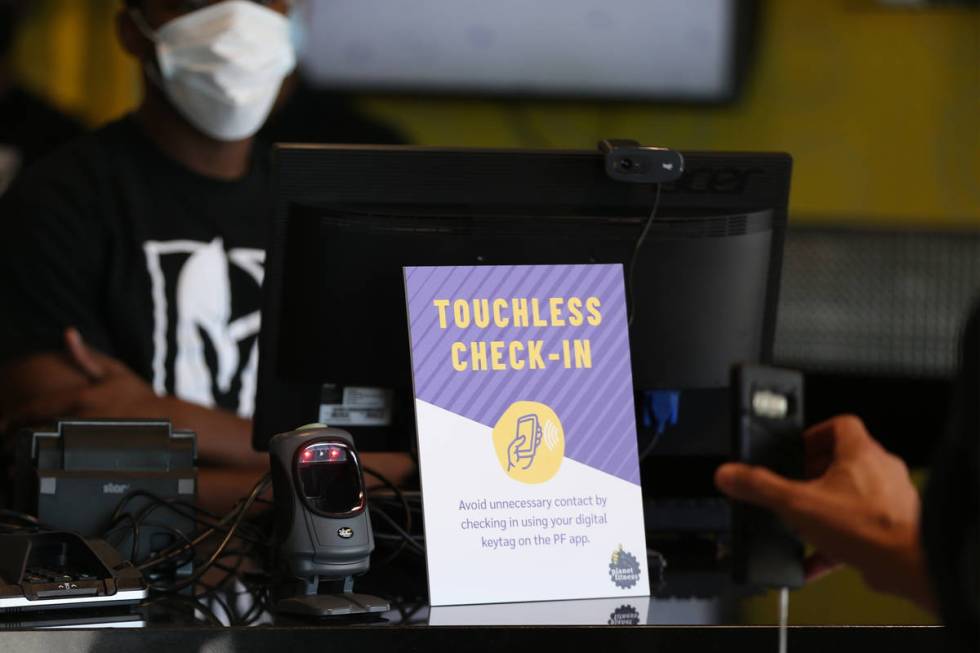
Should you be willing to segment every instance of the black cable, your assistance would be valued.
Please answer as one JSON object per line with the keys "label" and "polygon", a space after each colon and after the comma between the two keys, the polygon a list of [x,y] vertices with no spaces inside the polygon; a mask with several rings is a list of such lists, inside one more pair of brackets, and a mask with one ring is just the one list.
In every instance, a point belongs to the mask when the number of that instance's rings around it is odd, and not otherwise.
{"label": "black cable", "polygon": [[653,207],[640,235],[635,244],[630,260],[627,278],[629,302],[628,323],[628,327],[632,326],[635,314],[634,277],[635,268],[643,242],[644,242],[655,220],[659,205],[661,196],[661,184],[656,184],[655,197]]}
{"label": "black cable", "polygon": [[[399,545],[394,552],[382,561],[378,561],[377,565],[372,565],[373,569],[390,563],[395,556],[403,551],[408,541],[401,535],[390,533],[384,533],[376,532],[374,534],[376,541],[386,543],[398,543]],[[413,540],[420,546],[424,546],[424,541],[417,537]],[[417,550],[412,552],[418,553]]]}
{"label": "black cable", "polygon": [[167,587],[153,587],[156,591],[169,592],[176,592],[197,582],[220,558],[241,524],[246,514],[253,504],[258,495],[268,488],[271,482],[271,476],[266,474],[255,486],[238,511],[231,526],[223,539],[209,559],[189,576]]}
{"label": "black cable", "polygon": [[195,547],[207,539],[216,532],[222,532],[226,534],[233,532],[224,528],[226,524],[243,516],[239,509],[243,501],[247,502],[254,500],[256,490],[261,485],[269,483],[267,474],[254,487],[248,499],[241,500],[228,514],[223,517],[213,526],[200,534],[188,545],[170,547],[137,567],[141,571],[164,563]]}
{"label": "black cable", "polygon": [[241,615],[241,625],[245,626],[249,626],[262,616],[265,612],[271,612],[269,601],[271,597],[270,592],[268,587],[260,587],[252,593],[253,604],[245,614]]}
{"label": "black cable", "polygon": [[377,542],[396,542],[397,544],[391,552],[382,559],[371,563],[371,568],[376,569],[384,568],[389,565],[401,555],[407,545],[404,539],[399,535],[393,535],[383,534],[375,531],[374,536]]}
{"label": "black cable", "polygon": [[[237,625],[234,613],[233,615],[230,605],[216,593],[210,593],[210,592],[204,595],[195,595],[194,598],[203,603],[205,598],[209,601],[213,601],[217,603],[225,613],[229,627]],[[212,611],[213,614],[213,608],[208,606]]]}
{"label": "black cable", "polygon": [[401,603],[396,603],[394,604],[390,604],[390,607],[394,607],[398,612],[401,619],[400,623],[403,624],[407,621],[407,615],[406,611],[404,607]]}
{"label": "black cable", "polygon": [[[222,596],[228,600],[221,605],[228,606],[233,625],[246,626],[260,618],[265,612],[269,612],[268,599],[268,591],[272,581],[261,583],[250,583],[247,575],[240,574],[240,566],[247,552],[232,552],[226,551],[224,556],[235,555],[240,555],[236,565],[231,567],[216,562],[214,566],[228,572],[215,586],[209,586],[203,583],[198,583],[207,588],[207,591],[196,595],[201,598],[216,596],[220,590]],[[252,602],[245,614],[238,614],[237,603],[238,597],[249,595]],[[243,590],[221,591],[224,585],[232,578],[237,579],[244,588]]]}
{"label": "black cable", "polygon": [[410,621],[412,617],[413,617],[427,604],[423,603],[418,603],[406,614],[405,614],[404,618],[406,622]]}
{"label": "black cable", "polygon": [[[401,534],[378,532],[374,533],[376,539],[391,541],[404,541],[406,538]],[[425,539],[421,536],[412,536],[412,539],[421,544]]]}
{"label": "black cable", "polygon": [[[245,551],[228,551],[226,550],[222,558],[215,562],[213,567],[225,572],[225,575],[212,585],[199,582],[199,584],[207,589],[207,593],[214,593],[221,592],[226,595],[230,595],[225,589],[230,581],[241,578],[241,573],[242,565],[249,553]],[[219,561],[232,556],[236,557],[235,565],[228,566]],[[231,595],[238,596],[242,594],[241,592],[232,592]]]}
{"label": "black cable", "polygon": [[[189,502],[177,499],[165,499],[151,492],[143,490],[137,490],[122,499],[114,514],[118,513],[122,506],[135,496],[142,496],[148,498],[154,506],[168,509],[178,515],[192,521],[196,524],[215,529],[223,533],[227,530],[220,524],[221,517],[215,513],[199,507]],[[246,534],[240,530],[239,537],[260,544],[265,545],[262,534],[258,533]],[[148,510],[153,511],[148,505],[142,509],[140,514]],[[204,519],[198,516],[197,512],[204,515],[210,519]]]}
{"label": "black cable", "polygon": [[[410,534],[412,526],[412,509],[408,501],[406,494],[385,476],[373,469],[368,467],[364,467],[363,471],[381,481],[383,485],[393,492],[397,502],[403,511],[404,517],[404,532]],[[375,567],[383,567],[388,565],[392,562],[403,552],[407,542],[404,538],[398,535],[400,541],[399,545],[389,554],[383,559],[376,562]],[[379,506],[377,513],[382,514],[386,517],[390,517]],[[371,502],[375,504],[380,497],[372,497]]]}
{"label": "black cable", "polygon": [[130,513],[125,513],[125,516],[128,517],[132,525],[132,531],[131,533],[132,541],[130,549],[130,561],[134,563],[137,559],[139,538],[140,534],[140,522]]}
{"label": "black cable", "polygon": [[[167,507],[171,507],[166,502],[162,501],[158,498],[151,497],[151,503],[140,510],[135,517],[134,522],[134,531],[133,536],[134,540],[132,548],[133,554],[131,557],[131,562],[136,563],[138,555],[138,537],[139,529],[150,515],[162,506]],[[189,543],[189,538],[181,532],[179,539],[183,539]],[[179,530],[168,526],[167,529],[176,532]]]}
{"label": "black cable", "polygon": [[111,516],[110,521],[115,522],[121,516],[123,508],[134,498],[138,496],[147,496],[151,494],[144,490],[137,489],[127,492],[120,500],[117,504],[115,509]]}
{"label": "black cable", "polygon": [[652,436],[650,441],[644,449],[638,456],[638,461],[642,462],[648,457],[658,443],[661,436],[661,433],[658,431]]}
{"label": "black cable", "polygon": [[[375,496],[370,499],[370,503],[382,507],[394,509],[400,512],[405,508],[397,499]],[[410,505],[409,508],[414,515],[423,516],[423,511],[421,505]]]}
{"label": "black cable", "polygon": [[[372,569],[382,568],[390,564],[401,555],[408,543],[402,534],[390,534],[379,531],[376,527],[374,532],[375,538],[378,542],[387,543],[394,542],[398,545],[382,559],[372,562]],[[406,505],[399,501],[393,501],[387,498],[383,498],[375,497],[370,500],[372,514],[382,514],[386,519],[391,517],[384,512],[384,506],[387,505],[404,510]],[[424,542],[424,536],[411,536],[418,544],[420,540]],[[410,534],[410,531],[406,529],[406,532]]]}
{"label": "black cable", "polygon": [[[181,530],[170,525],[160,522],[142,522],[145,526],[165,531],[175,536],[175,539],[182,540],[187,544],[191,544],[191,538]],[[126,531],[126,527],[120,525],[105,532],[102,537],[107,541],[112,543],[111,539],[116,533]],[[128,512],[121,517],[128,517],[132,519],[131,515]],[[131,560],[135,565],[138,561]],[[112,546],[117,546],[114,542]]]}
{"label": "black cable", "polygon": [[[160,501],[159,497],[147,491],[141,489],[137,489],[126,493],[120,500],[112,514],[111,519],[112,529],[122,518],[128,518],[131,523],[131,534],[132,540],[129,559],[133,564],[137,563],[141,519],[129,512],[123,513],[123,508],[127,506],[132,499],[141,496],[145,496],[155,502]],[[142,510],[140,516],[146,511]]]}
{"label": "black cable", "polygon": [[[221,516],[197,506],[192,503],[182,500],[169,498],[165,499],[152,493],[146,492],[142,494],[151,500],[151,504],[142,508],[140,514],[160,508],[166,508],[178,515],[191,520],[199,524],[212,525],[215,521],[220,520]],[[211,522],[198,516],[197,513],[202,513],[211,520]],[[190,513],[180,509],[182,508],[188,509]]]}
{"label": "black cable", "polygon": [[404,511],[405,519],[404,529],[408,532],[411,532],[412,521],[411,516],[411,511],[407,499],[402,490],[398,488],[385,476],[371,468],[365,466],[363,469],[364,472],[378,479],[389,489],[393,492],[402,505]]}
{"label": "black cable", "polygon": [[[246,581],[248,577],[256,575],[256,572],[247,572],[247,571],[237,576],[237,579],[241,581],[245,589],[231,593],[233,595],[238,596],[253,593],[259,589],[265,589],[272,586],[272,582],[271,579],[267,578],[263,582],[253,583],[254,587],[250,586]],[[223,567],[220,565],[216,564],[219,568],[230,569],[229,567]]]}
{"label": "black cable", "polygon": [[181,555],[189,551],[193,551],[195,547],[210,537],[216,531],[213,529],[208,529],[197,536],[188,543],[181,545],[173,545],[153,556],[147,560],[137,565],[138,570],[143,571],[177,559]]}
{"label": "black cable", "polygon": [[[184,515],[164,500],[147,492],[141,494],[144,494],[152,501],[141,509],[134,518],[132,554],[130,560],[136,565],[138,557],[138,540],[140,527],[151,514],[161,507],[169,508],[179,515]],[[184,539],[186,543],[190,543],[190,539],[185,535],[174,528],[170,527],[165,527],[170,531],[179,533],[179,539]],[[198,519],[192,519],[196,524]]]}
{"label": "black cable", "polygon": [[[419,494],[413,494],[402,489],[402,494],[414,511],[417,511],[421,505],[421,498]],[[397,497],[384,494],[372,496],[372,500],[383,501],[387,501],[401,505],[401,500]]]}
{"label": "black cable", "polygon": [[261,597],[262,591],[251,593],[252,600],[252,604],[245,613],[239,616],[239,625],[244,626],[249,626],[265,612],[266,603]]}
{"label": "black cable", "polygon": [[[200,595],[221,591],[230,580],[237,577],[245,556],[244,552],[235,552],[225,551],[221,558],[213,564],[213,567],[225,572],[225,575],[220,578],[216,583],[208,584],[202,581],[197,584],[207,589]],[[236,561],[234,565],[230,566],[222,564],[220,560],[232,556],[236,557]]]}
{"label": "black cable", "polygon": [[[200,522],[204,521],[197,517],[197,513],[201,513],[215,520],[220,520],[220,516],[212,512],[198,506],[190,502],[178,499],[165,499],[156,494],[146,490],[138,489],[130,492],[120,500],[113,514],[113,519],[117,518],[121,513],[122,508],[126,506],[133,498],[140,497],[144,497],[150,500],[153,504],[168,508],[179,515]],[[179,507],[184,507],[190,510],[192,514],[189,514],[179,509]]]}
{"label": "black cable", "polygon": [[[226,571],[226,575],[214,585],[209,585],[202,582],[197,583],[207,590],[194,595],[200,599],[212,598],[218,600],[229,616],[232,625],[247,625],[261,616],[268,606],[264,594],[268,588],[268,584],[249,584],[247,577],[241,574],[241,565],[247,555],[246,551],[238,551],[232,552],[226,551],[224,558],[235,554],[238,558],[234,566],[229,566],[216,562],[213,567]],[[238,613],[237,602],[240,596],[249,595],[252,601],[247,611],[243,614]],[[234,588],[225,591],[224,586],[232,579],[238,580],[245,589],[241,590]]]}
{"label": "black cable", "polygon": [[408,546],[424,556],[425,553],[425,549],[411,534],[407,532],[391,517],[382,511],[378,511],[376,514],[384,519],[404,540]]}

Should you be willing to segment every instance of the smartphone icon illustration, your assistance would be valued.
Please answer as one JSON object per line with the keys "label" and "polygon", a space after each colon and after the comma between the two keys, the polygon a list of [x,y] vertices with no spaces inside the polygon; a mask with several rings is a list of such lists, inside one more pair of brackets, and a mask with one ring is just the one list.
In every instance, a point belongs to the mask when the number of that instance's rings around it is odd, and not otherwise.
{"label": "smartphone icon illustration", "polygon": [[529,414],[518,418],[515,436],[508,447],[508,470],[518,466],[521,461],[525,461],[521,469],[529,469],[533,464],[537,451],[538,446],[541,442],[542,432],[537,415]]}

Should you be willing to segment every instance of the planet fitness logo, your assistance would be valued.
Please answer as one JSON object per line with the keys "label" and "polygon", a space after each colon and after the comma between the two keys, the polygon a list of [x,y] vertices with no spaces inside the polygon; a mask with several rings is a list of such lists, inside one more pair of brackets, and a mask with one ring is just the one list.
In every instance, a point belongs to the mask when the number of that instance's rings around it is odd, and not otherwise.
{"label": "planet fitness logo", "polygon": [[635,557],[630,553],[625,551],[621,545],[613,552],[609,566],[609,573],[611,581],[618,587],[622,589],[629,589],[635,586],[638,582],[641,576],[639,563]]}
{"label": "planet fitness logo", "polygon": [[640,616],[638,611],[633,605],[622,605],[611,614],[608,621],[608,625],[619,626],[634,626],[640,624]]}

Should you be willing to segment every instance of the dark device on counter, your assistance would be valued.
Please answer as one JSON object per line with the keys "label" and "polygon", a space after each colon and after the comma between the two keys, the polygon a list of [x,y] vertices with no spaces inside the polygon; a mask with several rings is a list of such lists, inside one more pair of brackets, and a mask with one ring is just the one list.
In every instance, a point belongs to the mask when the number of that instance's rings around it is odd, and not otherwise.
{"label": "dark device on counter", "polygon": [[[18,511],[34,515],[47,527],[78,532],[87,537],[101,536],[113,526],[111,518],[126,498],[125,512],[136,514],[151,505],[150,499],[138,492],[148,492],[163,500],[196,501],[196,438],[193,432],[173,430],[169,421],[159,420],[60,420],[53,430],[22,430],[17,441],[15,484],[15,504]],[[139,527],[137,543],[132,542],[133,529],[120,529],[111,541],[127,558],[134,554],[140,558],[171,545],[176,541],[175,530],[189,537],[194,531],[194,521],[169,510],[156,510],[148,521]]]}
{"label": "dark device on counter", "polygon": [[105,607],[134,604],[147,597],[148,589],[140,573],[132,564],[123,560],[116,550],[102,540],[86,540],[77,534],[65,532],[39,532],[0,535],[0,614],[38,610]]}
{"label": "dark device on counter", "polygon": [[[802,479],[804,471],[804,446],[802,436],[804,426],[803,375],[798,371],[742,364],[733,368],[732,376],[733,424],[733,443],[734,457],[737,461],[767,468],[784,477]],[[732,562],[734,579],[738,582],[756,586],[798,588],[804,584],[803,544],[778,516],[767,510],[735,501],[732,511]]]}
{"label": "dark device on counter", "polygon": [[639,145],[635,140],[608,139],[598,142],[598,148],[605,156],[605,167],[607,175],[613,180],[632,183],[660,184],[674,181],[681,177],[684,170],[684,159],[681,153],[668,148]]}
{"label": "dark device on counter", "polygon": [[[277,567],[284,580],[283,587],[295,587],[295,595],[281,598],[276,605],[276,611],[307,616],[332,616],[386,612],[389,603],[376,597],[353,593],[353,576],[368,572],[374,541],[359,456],[349,433],[320,424],[312,424],[274,437],[269,444],[270,461],[276,506]],[[321,586],[333,585],[340,592],[320,594]]]}

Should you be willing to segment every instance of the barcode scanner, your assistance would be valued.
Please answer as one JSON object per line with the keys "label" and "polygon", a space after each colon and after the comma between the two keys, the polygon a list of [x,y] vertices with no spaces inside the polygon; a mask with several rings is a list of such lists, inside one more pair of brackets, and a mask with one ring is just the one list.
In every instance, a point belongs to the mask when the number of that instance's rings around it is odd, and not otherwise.
{"label": "barcode scanner", "polygon": [[279,576],[277,612],[316,617],[375,613],[388,611],[388,603],[377,597],[353,593],[353,578],[368,571],[374,543],[360,460],[351,435],[345,431],[320,424],[312,424],[272,437],[269,448],[276,512],[276,565]]}

